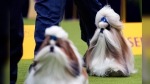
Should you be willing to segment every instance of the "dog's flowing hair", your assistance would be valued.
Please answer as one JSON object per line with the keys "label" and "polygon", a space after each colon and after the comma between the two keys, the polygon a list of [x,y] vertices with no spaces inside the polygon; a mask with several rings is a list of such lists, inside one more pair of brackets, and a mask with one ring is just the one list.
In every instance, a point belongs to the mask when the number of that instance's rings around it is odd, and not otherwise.
{"label": "dog's flowing hair", "polygon": [[52,26],[52,27],[46,29],[46,37],[44,41],[39,50],[39,51],[35,57],[33,66],[25,82],[25,84],[77,84],[88,84],[88,76],[86,72],[82,66],[83,64],[81,57],[81,55],[79,54],[77,49],[71,41],[67,39],[68,35],[61,27],[56,26]]}
{"label": "dog's flowing hair", "polygon": [[86,68],[89,75],[94,75],[104,77],[110,76],[115,77],[115,76],[119,77],[124,76],[130,76],[131,73],[135,73],[137,71],[135,70],[134,69],[134,59],[132,51],[130,45],[123,35],[122,31],[123,27],[123,23],[120,20],[120,18],[118,14],[108,5],[105,5],[101,10],[97,12],[95,20],[95,23],[97,27],[96,31],[95,31],[94,35],[90,41],[90,45],[86,53]]}

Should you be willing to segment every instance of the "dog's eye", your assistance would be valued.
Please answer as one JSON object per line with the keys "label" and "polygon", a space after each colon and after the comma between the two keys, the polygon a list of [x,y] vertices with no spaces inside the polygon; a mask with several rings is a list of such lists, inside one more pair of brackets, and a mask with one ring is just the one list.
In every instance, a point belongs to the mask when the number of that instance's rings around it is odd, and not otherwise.
{"label": "dog's eye", "polygon": [[37,61],[34,61],[33,66],[36,66],[37,65]]}
{"label": "dog's eye", "polygon": [[106,28],[108,30],[110,30],[110,26],[111,27],[109,24]]}
{"label": "dog's eye", "polygon": [[32,65],[34,69],[35,70],[36,70],[35,66],[36,66],[38,62],[36,61],[34,61],[34,63]]}
{"label": "dog's eye", "polygon": [[60,47],[60,44],[56,43],[56,46]]}

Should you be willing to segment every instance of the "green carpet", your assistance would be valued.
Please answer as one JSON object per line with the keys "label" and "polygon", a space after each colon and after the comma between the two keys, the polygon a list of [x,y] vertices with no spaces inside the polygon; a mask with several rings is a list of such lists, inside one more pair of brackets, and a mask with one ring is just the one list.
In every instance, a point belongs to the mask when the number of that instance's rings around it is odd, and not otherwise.
{"label": "green carpet", "polygon": [[[121,77],[123,78],[119,77],[117,78],[115,77],[111,77],[105,78],[99,77],[89,76],[89,84],[142,84],[142,56],[138,55],[140,56],[135,56],[135,68],[139,71],[135,74],[133,74],[129,77]],[[61,26],[67,31],[69,35],[69,39],[72,40],[75,45],[78,49],[81,54],[84,55],[85,51],[87,50],[87,46],[86,43],[81,40],[81,34],[80,34],[81,32],[79,28],[79,22],[77,21],[62,21],[60,25]],[[23,84],[24,81],[27,75],[29,66],[32,62],[32,60],[21,60],[19,63],[18,78],[17,84]],[[34,20],[29,20],[25,19],[24,22],[26,24],[32,24],[32,25],[34,24]]]}
{"label": "green carpet", "polygon": [[[140,56],[135,56],[135,68],[139,70],[138,71],[136,74],[133,74],[129,77],[121,77],[123,78],[119,77],[117,78],[113,77],[105,78],[99,77],[89,76],[89,84],[142,84],[142,63],[141,61],[142,57]],[[21,60],[19,64],[19,71],[17,84],[23,84],[24,81],[26,77],[28,72],[27,73],[29,65],[32,63],[32,60]]]}

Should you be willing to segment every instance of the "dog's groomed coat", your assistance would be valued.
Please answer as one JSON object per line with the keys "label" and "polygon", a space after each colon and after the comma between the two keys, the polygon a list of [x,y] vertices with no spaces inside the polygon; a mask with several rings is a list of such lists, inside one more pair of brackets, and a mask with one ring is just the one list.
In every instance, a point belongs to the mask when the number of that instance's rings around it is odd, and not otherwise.
{"label": "dog's groomed coat", "polygon": [[82,66],[83,64],[81,57],[81,56],[78,51],[74,45],[71,41],[66,38],[68,38],[68,34],[60,27],[56,26],[52,26],[52,27],[46,29],[45,33],[46,37],[39,51],[35,57],[33,66],[25,82],[25,84],[88,84],[88,76],[86,72],[83,68]]}
{"label": "dog's groomed coat", "polygon": [[126,39],[124,37],[122,31],[123,27],[123,23],[120,21],[120,17],[109,5],[105,5],[101,10],[97,12],[95,20],[95,25],[96,23],[97,28],[94,35],[90,41],[90,45],[86,53],[86,68],[89,75],[93,75],[105,77],[108,76],[130,76],[131,73],[135,73],[137,71],[135,70],[134,69],[134,58],[130,45]]}

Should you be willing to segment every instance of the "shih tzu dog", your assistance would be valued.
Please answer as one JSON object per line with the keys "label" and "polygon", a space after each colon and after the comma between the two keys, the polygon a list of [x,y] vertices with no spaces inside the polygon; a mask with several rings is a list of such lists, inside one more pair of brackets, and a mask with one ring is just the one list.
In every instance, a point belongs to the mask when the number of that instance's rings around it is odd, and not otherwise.
{"label": "shih tzu dog", "polygon": [[32,68],[25,81],[25,84],[88,84],[88,75],[84,69],[82,65],[83,65],[83,62],[81,56],[78,51],[77,49],[71,41],[67,39],[68,37],[68,35],[61,27],[57,26],[53,26],[51,27],[46,29],[45,32],[45,37],[46,37],[37,54],[34,59],[34,63]]}
{"label": "shih tzu dog", "polygon": [[123,35],[122,31],[123,27],[123,23],[120,20],[120,16],[108,5],[107,5],[97,12],[95,20],[95,25],[96,23],[97,28],[94,34],[94,35],[90,41],[90,45],[85,55],[86,61],[86,69],[89,75],[93,75],[103,77],[115,77],[130,76],[130,74],[135,73],[136,73],[136,70],[134,68],[134,58],[130,45]]}

